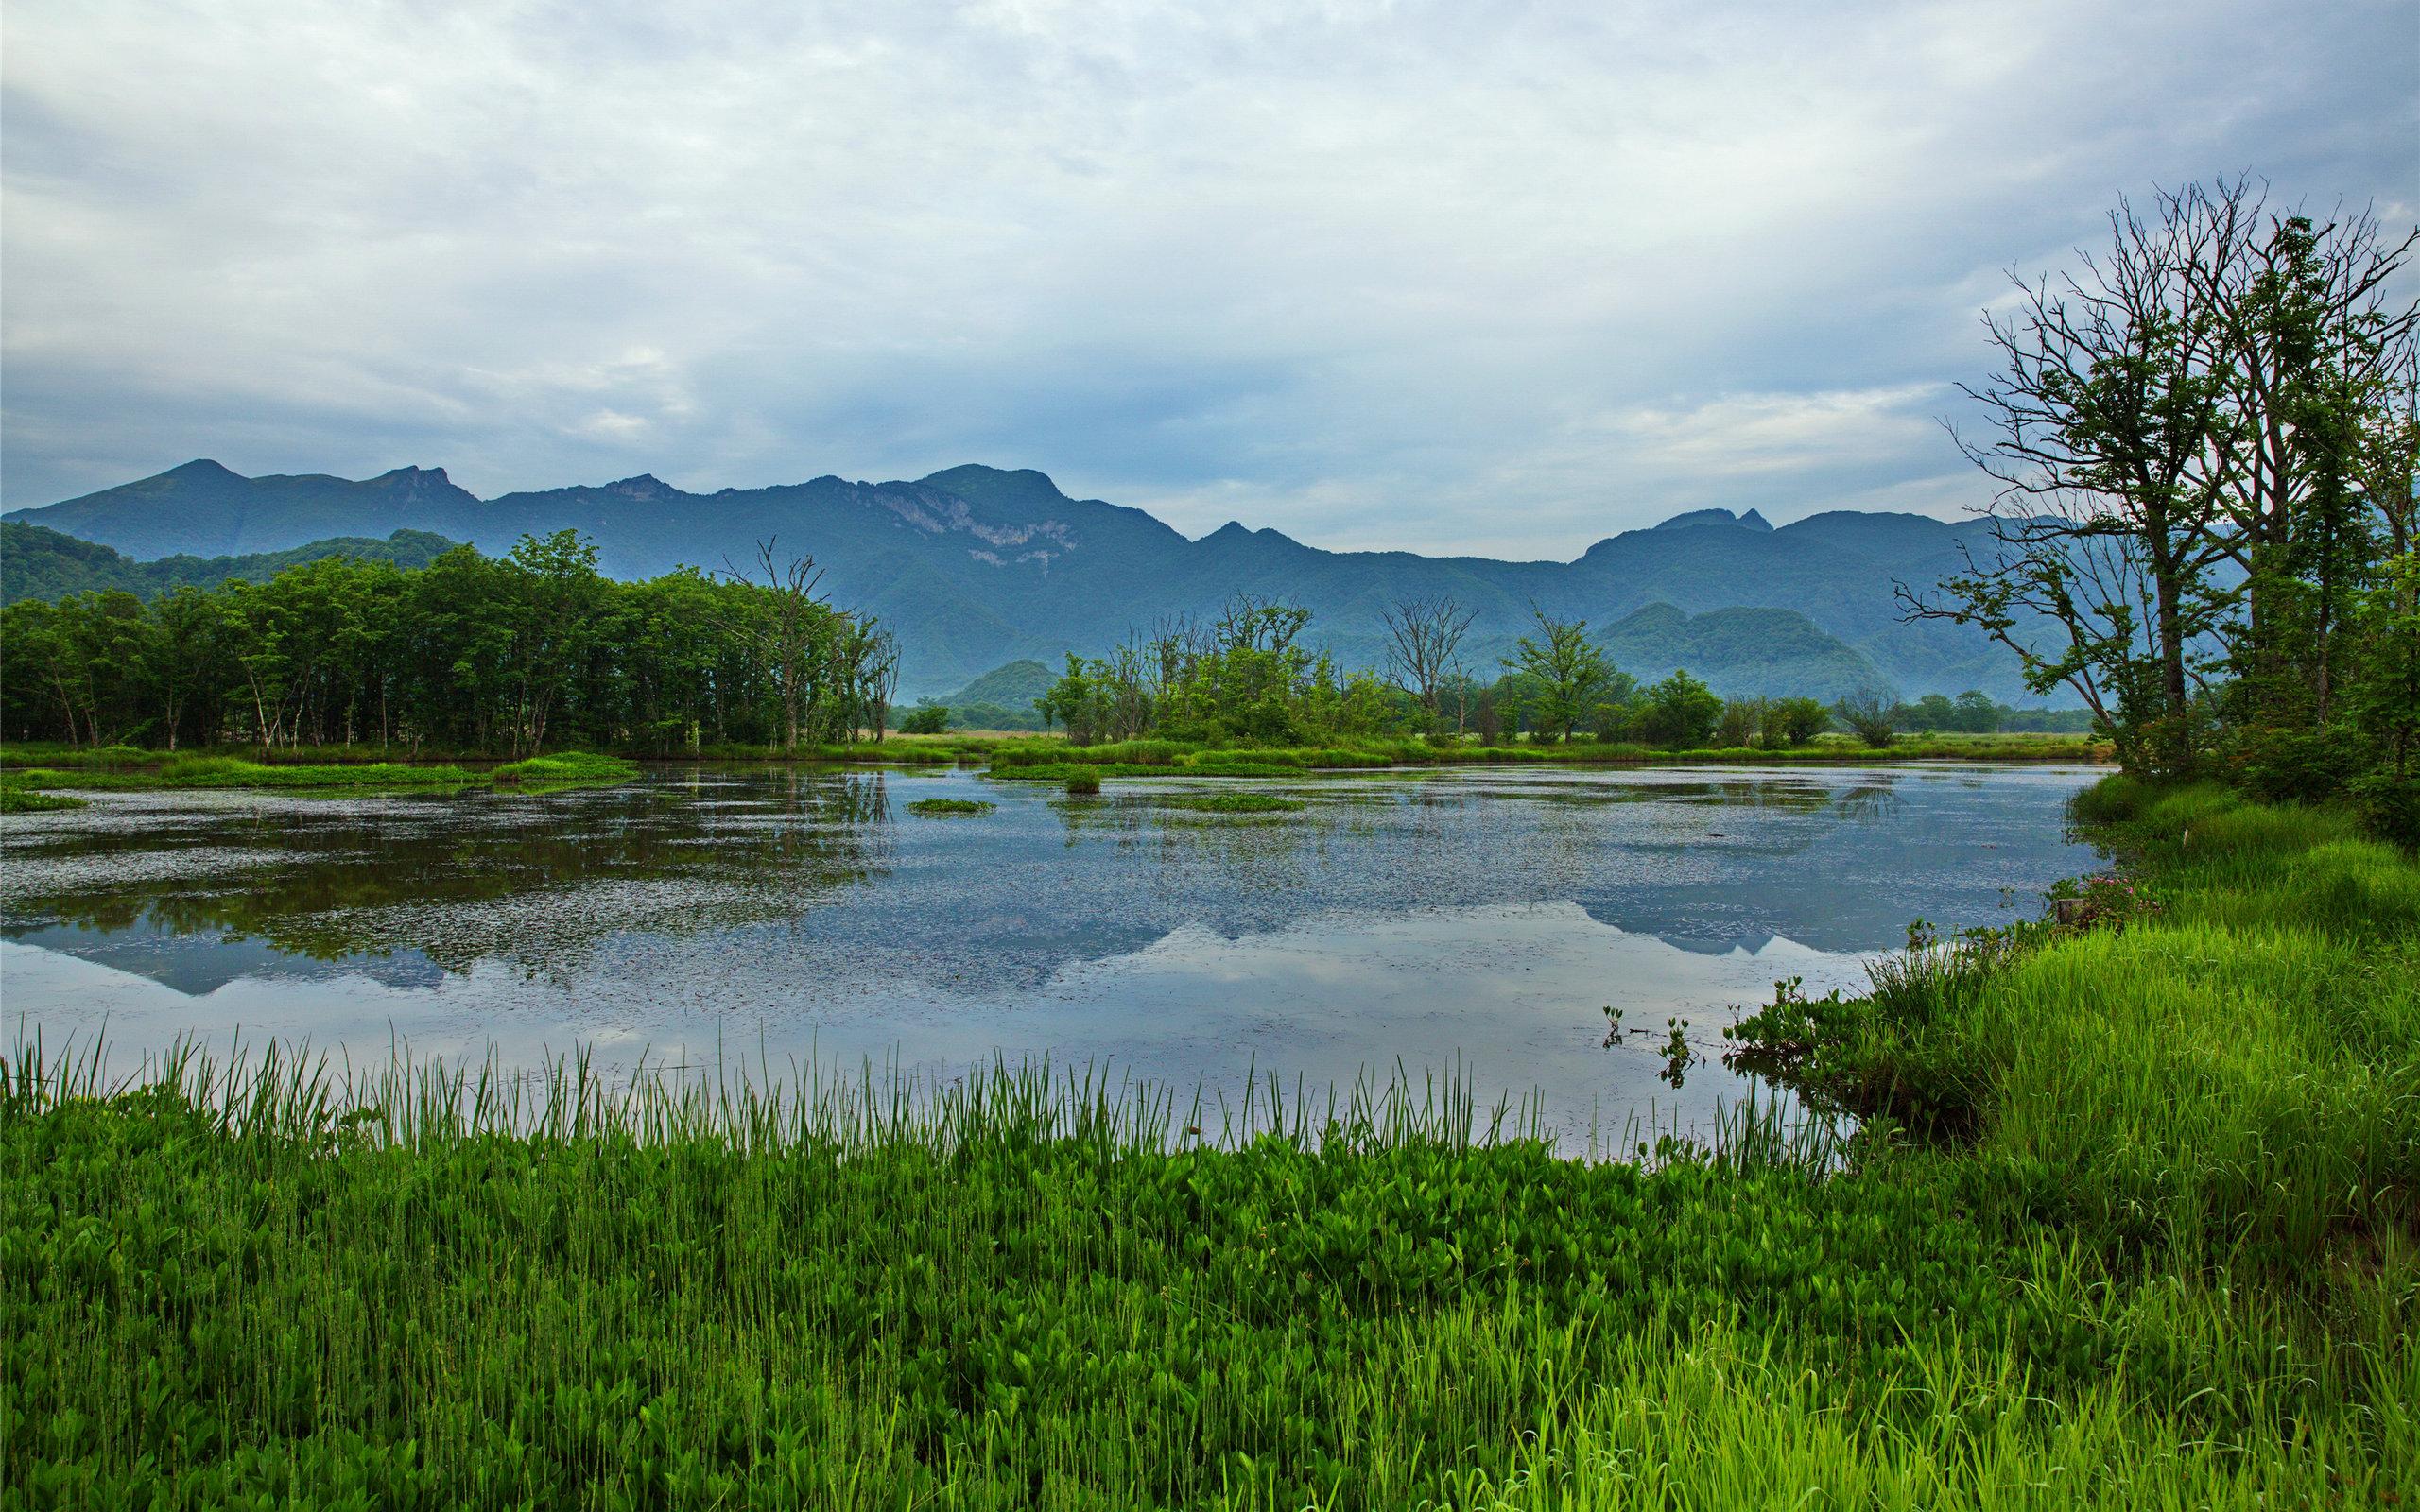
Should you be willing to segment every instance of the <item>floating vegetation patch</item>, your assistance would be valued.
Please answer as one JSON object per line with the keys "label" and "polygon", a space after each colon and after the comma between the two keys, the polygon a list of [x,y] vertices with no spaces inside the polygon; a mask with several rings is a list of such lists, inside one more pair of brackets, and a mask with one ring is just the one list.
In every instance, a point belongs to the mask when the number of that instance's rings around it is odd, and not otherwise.
{"label": "floating vegetation patch", "polygon": [[990,801],[957,799],[936,798],[916,800],[907,805],[909,812],[924,816],[973,816],[992,812],[996,806]]}
{"label": "floating vegetation patch", "polygon": [[1301,812],[1307,806],[1302,801],[1259,792],[1231,792],[1205,794],[1152,794],[1147,800],[1152,807],[1210,814],[1273,814]]}

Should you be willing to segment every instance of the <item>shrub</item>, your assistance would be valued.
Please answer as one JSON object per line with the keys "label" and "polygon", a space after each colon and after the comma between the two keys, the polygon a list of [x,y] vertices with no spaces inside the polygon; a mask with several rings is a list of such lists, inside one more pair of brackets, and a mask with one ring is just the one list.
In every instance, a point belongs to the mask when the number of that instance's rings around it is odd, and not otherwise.
{"label": "shrub", "polygon": [[1832,712],[1864,745],[1876,748],[1889,747],[1894,736],[1892,700],[1868,688],[1845,696],[1836,702]]}

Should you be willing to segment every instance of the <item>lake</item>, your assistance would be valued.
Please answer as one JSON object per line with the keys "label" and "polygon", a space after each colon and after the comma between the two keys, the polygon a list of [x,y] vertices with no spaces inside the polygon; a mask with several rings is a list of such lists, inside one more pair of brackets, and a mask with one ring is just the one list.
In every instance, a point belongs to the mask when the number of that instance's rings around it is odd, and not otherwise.
{"label": "lake", "polygon": [[[1635,1122],[1699,1129],[1752,1083],[1720,1064],[1720,1027],[1792,976],[1810,993],[1863,985],[1866,965],[1921,917],[1946,930],[2033,916],[2049,883],[2091,868],[2095,852],[2064,834],[2064,804],[2093,769],[2028,767],[1467,769],[1308,776],[1294,782],[1115,781],[1098,799],[955,771],[658,768],[631,784],[537,797],[493,792],[324,799],[235,792],[95,795],[89,809],[0,820],[0,993],[13,1034],[107,1039],[125,1065],[182,1037],[291,1040],[378,1065],[401,1043],[418,1057],[495,1054],[516,1068],[583,1044],[609,1069],[638,1063],[887,1066],[953,1074],[1000,1055],[1234,1091],[1252,1071],[1318,1085],[1453,1067],[1480,1096],[1541,1096],[1548,1126],[1575,1144]],[[1179,807],[1188,797],[1243,790],[1299,801],[1296,814],[1222,816]],[[1703,1057],[1672,1082],[1662,1049],[1673,1018]],[[987,815],[926,817],[907,807],[929,797],[989,799]]]}

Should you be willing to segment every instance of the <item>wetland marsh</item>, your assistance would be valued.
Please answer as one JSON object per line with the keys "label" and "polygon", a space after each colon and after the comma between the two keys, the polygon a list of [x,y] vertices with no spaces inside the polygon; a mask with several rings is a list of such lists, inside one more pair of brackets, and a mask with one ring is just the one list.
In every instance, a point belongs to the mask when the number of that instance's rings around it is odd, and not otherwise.
{"label": "wetland marsh", "polygon": [[[1120,780],[1096,799],[950,771],[658,767],[632,783],[536,795],[484,790],[335,798],[253,793],[95,793],[88,808],[10,820],[0,928],[9,1012],[57,1040],[103,1032],[120,1054],[270,1037],[376,1064],[397,1044],[449,1058],[496,1052],[510,1067],[585,1045],[604,1066],[871,1062],[948,1074],[994,1057],[1118,1067],[1159,1082],[1234,1089],[1252,1068],[1322,1084],[1454,1067],[1486,1098],[1542,1095],[1549,1125],[1573,1142],[1637,1117],[1697,1125],[1747,1085],[1712,1057],[1733,1008],[1765,1000],[1780,977],[1853,989],[1918,915],[1951,929],[2029,917],[2052,881],[2085,868],[2093,853],[2064,833],[2064,804],[2091,773],[2056,767],[1480,769],[1314,776],[1239,788],[1213,780]],[[1662,1049],[1673,1016],[1704,1056],[1673,1086]]]}

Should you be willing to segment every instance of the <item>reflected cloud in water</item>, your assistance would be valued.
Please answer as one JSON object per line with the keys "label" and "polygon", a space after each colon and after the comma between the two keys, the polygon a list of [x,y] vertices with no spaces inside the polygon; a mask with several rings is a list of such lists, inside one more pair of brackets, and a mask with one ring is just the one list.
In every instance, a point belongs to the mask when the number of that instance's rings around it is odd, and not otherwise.
{"label": "reflected cloud in water", "polygon": [[[1348,1080],[1360,1067],[1464,1062],[1563,1109],[1679,1102],[1697,1113],[1745,1089],[1730,1073],[1693,1073],[1684,1092],[1654,1085],[1652,1049],[1601,1051],[1605,1005],[1640,1023],[1685,1009],[1706,1039],[1780,976],[1805,976],[1809,991],[1859,984],[1867,954],[1897,945],[1918,914],[1947,927],[1997,921],[2092,859],[2063,834],[2063,801],[2090,773],[2049,770],[1497,770],[1339,775],[1249,787],[1301,802],[1299,813],[1228,816],[1167,806],[1168,795],[1238,790],[1211,780],[1115,782],[1098,799],[971,775],[786,769],[661,771],[635,784],[536,798],[487,792],[327,801],[253,795],[105,795],[88,810],[10,818],[0,902],[0,968],[10,1010],[56,1034],[110,1022],[112,1039],[140,1045],[243,1025],[375,1056],[399,1033],[428,1048],[768,1044],[782,1053],[956,1063],[1001,1052],[1117,1061],[1177,1081],[1237,1075],[1246,1064]],[[906,812],[913,799],[962,796],[996,803],[982,816],[931,821]]]}

